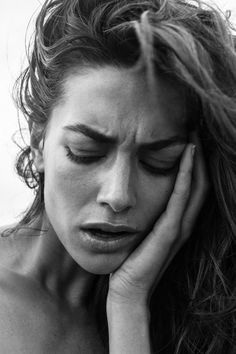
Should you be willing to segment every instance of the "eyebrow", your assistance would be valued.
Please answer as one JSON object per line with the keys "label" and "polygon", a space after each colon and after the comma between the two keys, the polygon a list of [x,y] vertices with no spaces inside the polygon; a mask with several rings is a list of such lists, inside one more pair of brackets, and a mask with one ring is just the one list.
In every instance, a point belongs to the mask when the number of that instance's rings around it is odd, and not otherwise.
{"label": "eyebrow", "polygon": [[[84,124],[78,123],[77,124],[64,126],[63,129],[69,131],[76,132],[74,133],[82,134],[100,143],[115,144],[119,141],[118,140],[117,138],[113,136],[109,136],[102,133]],[[170,145],[180,145],[186,144],[187,140],[188,139],[184,136],[175,135],[168,138],[148,143],[142,143],[141,142],[140,147],[148,150],[159,150],[166,147]]]}

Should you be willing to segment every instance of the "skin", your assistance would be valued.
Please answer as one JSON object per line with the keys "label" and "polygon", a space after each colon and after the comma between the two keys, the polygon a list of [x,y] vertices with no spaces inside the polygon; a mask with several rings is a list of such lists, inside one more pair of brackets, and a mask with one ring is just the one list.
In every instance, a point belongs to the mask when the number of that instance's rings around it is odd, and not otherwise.
{"label": "skin", "polygon": [[[4,290],[0,308],[2,321],[0,342],[4,344],[7,352],[12,353],[20,346],[27,352],[40,352],[45,347],[48,353],[60,352],[76,353],[81,345],[85,353],[103,352],[97,333],[95,320],[86,305],[86,300],[98,275],[110,273],[107,313],[111,335],[110,354],[121,344],[119,336],[125,338],[120,327],[115,328],[125,317],[114,323],[113,319],[124,309],[131,309],[130,304],[137,303],[144,310],[153,287],[174,255],[189,236],[196,217],[201,207],[206,189],[206,175],[200,146],[195,137],[190,137],[198,146],[198,156],[194,173],[198,178],[192,183],[193,160],[185,126],[186,117],[184,95],[180,87],[169,83],[161,77],[157,80],[155,96],[151,93],[143,75],[112,67],[90,68],[85,72],[77,72],[67,76],[64,85],[64,96],[52,111],[45,138],[40,144],[38,149],[32,148],[36,168],[45,174],[45,212],[43,223],[32,226],[48,230],[32,238],[32,231],[26,231],[2,241],[0,285]],[[84,244],[79,227],[84,223],[95,221],[126,224],[137,229],[137,234],[129,245],[113,251],[98,251]],[[117,137],[117,143],[109,145],[99,144],[83,135],[64,128],[78,123],[87,125],[105,134]],[[158,151],[142,151],[140,144],[168,138],[172,136],[182,137],[186,140]],[[67,155],[67,146],[77,155],[100,155],[105,156],[94,163],[87,165],[72,161]],[[177,168],[166,175],[150,173],[142,162],[161,168],[176,164]],[[32,320],[19,323],[16,319],[23,318],[31,306]],[[126,342],[124,348],[134,347],[134,343]],[[10,335],[12,328],[17,330],[13,340]],[[10,297],[6,289],[12,288]],[[181,158],[179,173],[178,164]],[[36,324],[33,318],[38,319]],[[126,317],[125,324],[129,322]]]}
{"label": "skin", "polygon": [[[85,75],[78,74],[68,78],[65,85],[66,97],[53,111],[48,128],[42,151],[36,151],[36,162],[38,170],[45,173],[45,201],[46,211],[51,224],[58,237],[68,252],[79,265],[87,271],[96,274],[105,274],[113,272],[121,264],[140,241],[144,239],[153,224],[164,209],[173,188],[177,170],[165,176],[158,174],[150,174],[144,167],[140,161],[161,167],[172,167],[180,158],[186,143],[180,143],[159,151],[150,152],[142,151],[138,148],[141,143],[164,139],[177,135],[187,138],[184,126],[184,98],[174,89],[160,80],[156,94],[158,98],[155,102],[148,92],[144,77],[133,74],[123,70],[108,67],[100,69],[92,69]],[[95,221],[129,225],[137,230],[137,236],[129,246],[116,252],[97,252],[85,247],[80,238],[79,228],[82,224]],[[97,145],[88,137],[65,130],[64,127],[77,123],[86,124],[105,134],[118,137],[118,143],[111,146]],[[70,148],[74,154],[95,156],[100,155],[106,157],[90,165],[80,164],[70,161],[66,154],[66,146]]]}

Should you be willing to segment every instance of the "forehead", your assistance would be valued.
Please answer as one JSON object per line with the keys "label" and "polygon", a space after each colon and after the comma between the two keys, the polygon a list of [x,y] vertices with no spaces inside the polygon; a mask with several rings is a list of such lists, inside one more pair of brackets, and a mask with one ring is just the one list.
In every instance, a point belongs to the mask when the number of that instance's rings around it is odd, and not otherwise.
{"label": "forehead", "polygon": [[100,68],[90,68],[82,72],[79,69],[68,75],[64,82],[64,91],[63,98],[59,106],[59,110],[64,111],[63,118],[63,124],[84,123],[88,123],[101,129],[105,133],[110,133],[122,129],[135,139],[144,134],[149,138],[167,134],[170,129],[177,130],[183,129],[185,121],[185,96],[181,87],[177,84],[171,83],[162,77],[157,77],[155,90],[150,89],[144,73],[138,73],[125,69],[120,69],[108,66]]}

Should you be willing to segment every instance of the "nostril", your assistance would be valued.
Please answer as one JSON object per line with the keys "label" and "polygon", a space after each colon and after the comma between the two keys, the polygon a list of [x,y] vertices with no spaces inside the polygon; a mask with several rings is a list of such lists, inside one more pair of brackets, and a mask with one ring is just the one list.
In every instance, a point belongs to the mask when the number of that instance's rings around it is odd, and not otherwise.
{"label": "nostril", "polygon": [[128,201],[123,198],[121,201],[113,197],[114,198],[110,198],[106,197],[108,198],[98,198],[97,201],[100,204],[104,206],[108,206],[116,213],[125,211],[131,208],[132,206],[131,200],[130,202],[128,199]]}

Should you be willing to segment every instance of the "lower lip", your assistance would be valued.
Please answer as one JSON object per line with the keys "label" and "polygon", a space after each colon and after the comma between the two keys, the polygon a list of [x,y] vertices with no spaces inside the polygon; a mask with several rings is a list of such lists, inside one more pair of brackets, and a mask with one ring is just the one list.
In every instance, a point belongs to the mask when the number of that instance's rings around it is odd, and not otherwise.
{"label": "lower lip", "polygon": [[95,251],[110,252],[112,252],[122,248],[134,243],[135,237],[136,236],[137,238],[137,233],[131,233],[133,234],[128,233],[121,236],[119,235],[115,235],[111,237],[104,235],[104,237],[95,234],[89,230],[82,230],[81,228],[81,237],[82,241],[86,246]]}

